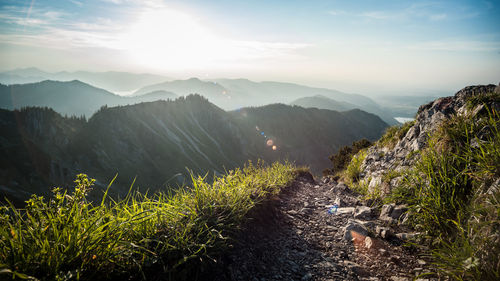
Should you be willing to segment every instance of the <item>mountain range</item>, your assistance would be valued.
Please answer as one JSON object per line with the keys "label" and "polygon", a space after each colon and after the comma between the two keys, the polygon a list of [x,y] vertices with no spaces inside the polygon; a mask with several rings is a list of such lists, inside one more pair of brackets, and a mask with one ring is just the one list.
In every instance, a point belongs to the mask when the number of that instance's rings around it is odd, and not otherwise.
{"label": "mountain range", "polygon": [[161,99],[173,99],[177,97],[176,94],[164,91],[157,91],[134,97],[119,96],[105,90],[97,88],[77,80],[65,82],[46,80],[45,81],[33,83],[9,85],[0,85],[0,108],[9,109],[18,109],[29,106],[49,107],[62,114],[79,116],[84,115],[89,117],[102,106],[114,106],[119,105],[134,104],[142,102],[153,101]]}
{"label": "mountain range", "polygon": [[66,81],[79,80],[85,83],[114,92],[128,91],[132,91],[145,86],[161,82],[170,79],[170,78],[164,76],[145,73],[138,74],[136,73],[112,71],[102,72],[79,71],[71,72],[66,71],[56,72],[47,72],[34,67],[17,69],[0,73],[0,83],[8,85],[17,84],[22,84],[40,82],[46,80]]}
{"label": "mountain range", "polygon": [[197,93],[207,97],[210,101],[227,110],[232,110],[248,106],[259,106],[274,103],[289,103],[297,99],[312,96],[324,96],[339,102],[354,105],[354,107],[379,116],[387,123],[393,125],[398,123],[394,118],[375,102],[371,99],[363,95],[343,93],[339,91],[328,89],[310,87],[291,83],[271,82],[273,81],[256,82],[245,79],[216,79],[212,81],[206,81],[195,78],[184,80],[169,81],[148,86],[138,90],[132,95],[136,96],[156,90],[163,90],[175,93],[179,95],[185,95],[193,93]]}
{"label": "mountain range", "polygon": [[300,106],[307,108],[312,108],[327,109],[339,111],[344,111],[358,108],[358,106],[348,102],[340,102],[330,98],[320,95],[316,95],[318,96],[306,97],[300,98],[291,102],[290,104]]}
{"label": "mountain range", "polygon": [[318,173],[329,164],[328,156],[337,151],[341,147],[361,138],[378,139],[388,125],[375,115],[359,110],[340,112],[330,110],[275,104],[259,107],[248,107],[233,111],[225,111],[199,95],[190,95],[175,100],[148,102],[131,105],[101,108],[89,119],[77,117],[65,117],[49,108],[24,108],[20,110],[0,110],[0,194],[24,200],[30,193],[47,194],[47,186],[65,185],[71,182],[75,174],[84,172],[97,179],[98,186],[106,186],[118,172],[112,193],[124,196],[135,177],[137,186],[143,189],[157,190],[188,180],[187,168],[198,174],[211,176],[242,165],[248,160],[262,159],[268,161],[289,159],[300,165],[309,165],[314,172]]}
{"label": "mountain range", "polygon": [[[195,93],[202,95],[218,106],[226,110],[232,110],[249,106],[259,106],[274,103],[290,103],[302,98],[320,96],[328,98],[348,106],[334,108],[343,110],[357,108],[377,115],[390,125],[398,124],[393,116],[402,116],[411,117],[416,111],[419,104],[406,104],[408,99],[395,101],[391,99],[382,107],[370,98],[357,94],[351,94],[329,89],[310,87],[291,83],[271,82],[273,81],[256,82],[246,79],[225,79],[203,80],[192,78],[184,80],[172,80],[167,77],[150,74],[139,74],[124,72],[92,72],[84,71],[51,73],[34,68],[12,70],[0,73],[0,82],[11,87],[19,88],[20,84],[31,84],[42,83],[46,80],[65,82],[81,81],[91,87],[100,88],[112,93],[122,96],[133,96],[138,97],[151,92],[160,90],[173,93],[178,96],[184,96]],[[127,104],[132,100],[128,102],[111,102],[108,106]],[[53,84],[54,88],[51,92],[58,92],[58,86]],[[49,106],[50,100],[43,103]],[[1,108],[12,108],[4,106],[0,103]],[[73,112],[61,112],[70,115]],[[27,105],[40,105],[35,103]],[[97,108],[106,104],[102,103]],[[91,109],[95,111],[95,105]],[[140,99],[139,101],[148,101]]]}

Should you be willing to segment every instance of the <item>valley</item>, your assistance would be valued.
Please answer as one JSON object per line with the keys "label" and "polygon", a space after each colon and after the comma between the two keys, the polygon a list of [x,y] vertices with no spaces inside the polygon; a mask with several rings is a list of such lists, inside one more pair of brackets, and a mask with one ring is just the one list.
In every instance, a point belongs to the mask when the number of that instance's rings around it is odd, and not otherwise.
{"label": "valley", "polygon": [[0,149],[3,155],[1,164],[3,175],[1,185],[4,196],[19,196],[18,200],[26,199],[30,193],[49,194],[47,186],[64,185],[71,183],[74,175],[84,171],[97,180],[97,185],[104,187],[118,174],[110,194],[125,195],[133,181],[140,190],[163,190],[190,182],[189,171],[197,175],[206,175],[210,178],[242,165],[249,160],[256,161],[260,159],[270,162],[287,159],[299,165],[308,165],[315,174],[319,174],[329,164],[328,155],[335,153],[340,147],[362,138],[376,140],[388,125],[375,115],[358,110],[353,110],[342,112],[277,104],[260,107],[252,107],[226,112],[199,95],[190,95],[175,100],[150,102],[114,107],[103,107],[88,119],[76,117],[65,117],[48,108],[26,108],[14,111],[1,110],[2,120],[0,127],[3,133]]}

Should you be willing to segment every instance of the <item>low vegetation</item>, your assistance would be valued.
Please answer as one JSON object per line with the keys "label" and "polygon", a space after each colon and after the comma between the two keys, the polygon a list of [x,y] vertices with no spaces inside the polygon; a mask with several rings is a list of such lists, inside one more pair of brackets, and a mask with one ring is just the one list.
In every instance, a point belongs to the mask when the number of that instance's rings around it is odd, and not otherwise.
{"label": "low vegetation", "polygon": [[[444,122],[429,137],[427,147],[408,156],[416,161],[412,168],[400,171],[389,170],[382,176],[381,184],[387,184],[395,178],[401,178],[401,184],[384,196],[384,202],[395,202],[409,205],[409,223],[419,232],[423,234],[423,241],[427,241],[426,248],[430,249],[435,265],[443,275],[455,280],[500,280],[500,114],[495,106],[486,106],[500,102],[500,96],[497,92],[473,97],[467,101],[468,114],[455,115]],[[361,164],[366,156],[366,150],[360,150],[352,159],[341,174],[344,180],[356,191],[369,199],[379,198],[381,188],[367,189],[371,178],[360,179]],[[404,137],[414,122],[409,122],[402,125],[389,128],[376,145],[391,149]]]}
{"label": "low vegetation", "polygon": [[353,141],[352,146],[345,146],[340,149],[336,154],[329,156],[329,158],[332,163],[332,169],[325,169],[323,172],[324,175],[335,175],[339,173],[346,169],[354,155],[356,155],[359,151],[369,147],[373,144],[366,139],[362,139],[354,142]]}
{"label": "low vegetation", "polygon": [[130,192],[124,200],[116,201],[107,197],[107,190],[99,204],[90,203],[86,197],[95,182],[83,174],[77,176],[73,193],[54,188],[52,198],[33,196],[22,210],[9,206],[3,206],[0,210],[0,277],[18,279],[65,280],[94,280],[123,278],[144,279],[162,273],[174,280],[185,279],[198,279],[197,275],[209,266],[214,258],[229,245],[231,236],[242,222],[249,210],[269,196],[275,194],[293,180],[298,170],[289,163],[266,166],[259,162],[255,167],[251,162],[243,168],[231,171],[209,183],[202,177],[192,177],[192,186],[180,190],[174,194],[159,193],[151,196]]}
{"label": "low vegetation", "polygon": [[348,183],[353,184],[357,183],[359,181],[362,170],[361,171],[361,166],[363,162],[367,155],[367,153],[366,149],[362,149],[364,150],[360,150],[357,154],[353,156],[349,164],[342,175],[343,179],[347,181]]}
{"label": "low vegetation", "polygon": [[500,280],[500,189],[498,180],[500,176],[500,114],[493,109],[486,108],[478,116],[456,116],[442,124],[436,133],[431,136],[428,148],[421,152],[421,157],[414,168],[406,173],[403,185],[395,190],[393,195],[395,199],[410,205],[411,221],[416,229],[426,234],[437,266],[447,275],[458,280]]}
{"label": "low vegetation", "polygon": [[415,123],[415,121],[411,121],[405,123],[401,125],[398,125],[387,128],[385,132],[382,137],[381,137],[377,143],[378,144],[382,146],[387,147],[390,149],[394,148],[394,147],[398,142],[400,140],[405,136],[408,131]]}

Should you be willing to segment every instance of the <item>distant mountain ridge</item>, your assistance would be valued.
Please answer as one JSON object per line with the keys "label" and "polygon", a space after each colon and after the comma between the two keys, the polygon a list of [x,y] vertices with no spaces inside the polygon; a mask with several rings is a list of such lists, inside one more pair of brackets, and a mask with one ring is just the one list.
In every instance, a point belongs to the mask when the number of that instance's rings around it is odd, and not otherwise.
{"label": "distant mountain ridge", "polygon": [[344,111],[357,108],[357,106],[353,104],[346,102],[340,102],[330,98],[320,95],[316,95],[316,96],[300,98],[291,102],[290,104],[293,105],[301,106],[306,108],[310,108],[327,109],[339,111]]}
{"label": "distant mountain ridge", "polygon": [[274,82],[270,81],[260,82],[256,82],[245,79],[217,79],[213,81],[206,81],[195,78],[184,80],[169,81],[148,86],[138,90],[133,94],[138,95],[155,90],[164,90],[173,92],[179,95],[184,95],[197,93],[206,97],[219,106],[227,110],[231,110],[249,106],[259,106],[274,103],[289,103],[297,99],[312,96],[323,96],[348,105],[354,105],[354,107],[346,106],[347,109],[357,108],[378,115],[387,123],[392,125],[398,123],[393,117],[385,112],[378,104],[368,97],[356,94],[349,94],[333,90],[321,88],[316,88],[290,83]]}
{"label": "distant mountain ridge", "polygon": [[79,71],[72,72],[64,71],[54,73],[43,71],[37,68],[31,67],[32,68],[17,69],[0,73],[0,83],[8,85],[40,82],[46,80],[68,81],[77,80],[111,91],[131,91],[152,84],[162,82],[171,78],[159,75],[144,73],[136,73],[112,71],[101,72]]}
{"label": "distant mountain ridge", "polygon": [[[102,106],[111,106],[132,104],[163,99],[172,99],[178,96],[186,96],[190,94],[201,94],[218,106],[226,110],[232,110],[252,106],[257,106],[274,103],[288,103],[299,97],[299,102],[307,95],[317,93],[316,98],[328,99],[329,104],[335,103],[339,106],[324,107],[325,101],[316,102],[322,104],[324,108],[342,111],[357,108],[378,115],[388,124],[397,124],[396,120],[389,115],[372,100],[361,95],[347,94],[333,90],[307,87],[295,84],[274,82],[263,82],[259,83],[244,79],[222,79],[218,81],[204,81],[197,78],[169,81],[148,86],[138,90],[130,96],[120,96],[77,80],[69,81],[56,81],[48,80],[28,84],[0,85],[0,108],[9,109],[18,109],[25,106],[46,106],[52,108],[60,113],[68,115],[85,115],[89,117]],[[305,103],[300,105],[309,106]]]}
{"label": "distant mountain ridge", "polygon": [[375,115],[358,110],[343,112],[305,108],[278,104],[226,112],[199,95],[192,95],[171,101],[160,101],[108,108],[103,107],[89,119],[62,117],[51,109],[29,108],[18,111],[0,110],[0,129],[2,133],[0,140],[0,174],[9,175],[1,178],[0,192],[11,195],[13,189],[20,194],[48,192],[42,188],[53,185],[63,185],[71,182],[75,174],[84,172],[97,179],[101,186],[106,185],[118,172],[118,177],[113,192],[124,195],[136,175],[138,187],[156,190],[183,180],[186,176],[186,167],[198,174],[221,173],[225,170],[240,166],[248,160],[262,159],[269,161],[288,159],[295,161],[300,165],[310,165],[312,170],[319,173],[329,162],[327,157],[341,147],[361,138],[377,139],[388,125]]}
{"label": "distant mountain ridge", "polygon": [[0,108],[11,110],[29,106],[49,107],[62,114],[79,116],[84,115],[88,118],[101,107],[105,105],[110,106],[132,104],[163,99],[175,99],[177,95],[165,91],[161,92],[151,93],[138,97],[127,97],[119,96],[107,91],[87,84],[77,80],[65,82],[47,80],[40,82],[8,86],[0,84]]}

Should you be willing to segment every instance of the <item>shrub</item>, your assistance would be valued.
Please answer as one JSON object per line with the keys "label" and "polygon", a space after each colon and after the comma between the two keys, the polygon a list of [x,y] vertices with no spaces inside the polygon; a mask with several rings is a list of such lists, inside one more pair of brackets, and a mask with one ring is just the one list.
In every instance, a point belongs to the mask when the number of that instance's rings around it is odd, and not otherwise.
{"label": "shrub", "polygon": [[340,149],[338,153],[330,156],[329,158],[332,163],[332,169],[327,169],[322,172],[325,175],[333,174],[333,175],[342,171],[346,168],[352,159],[353,155],[357,154],[361,150],[369,147],[373,144],[366,139],[361,139],[363,140],[356,141],[352,143],[352,146],[345,146]]}

